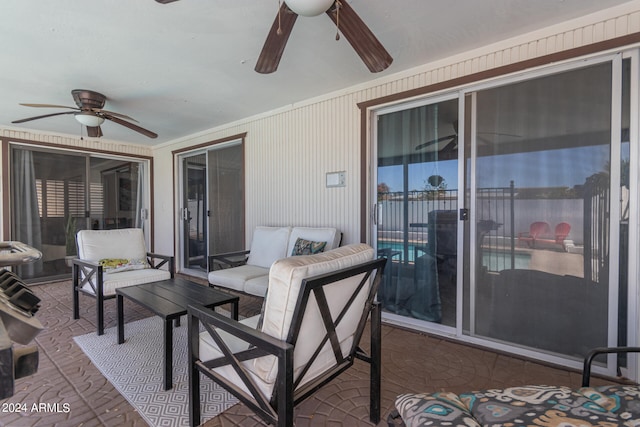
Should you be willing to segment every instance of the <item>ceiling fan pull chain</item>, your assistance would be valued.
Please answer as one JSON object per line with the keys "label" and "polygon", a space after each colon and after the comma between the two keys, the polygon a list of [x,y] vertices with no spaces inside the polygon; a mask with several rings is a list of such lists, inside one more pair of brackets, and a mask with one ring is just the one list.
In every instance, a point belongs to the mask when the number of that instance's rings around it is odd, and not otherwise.
{"label": "ceiling fan pull chain", "polygon": [[336,0],[336,35],[335,39],[336,41],[340,40],[339,29],[340,18],[340,14],[341,2],[338,0]]}
{"label": "ceiling fan pull chain", "polygon": [[281,35],[282,34],[281,25],[281,0],[278,0],[278,28],[276,32],[277,35]]}

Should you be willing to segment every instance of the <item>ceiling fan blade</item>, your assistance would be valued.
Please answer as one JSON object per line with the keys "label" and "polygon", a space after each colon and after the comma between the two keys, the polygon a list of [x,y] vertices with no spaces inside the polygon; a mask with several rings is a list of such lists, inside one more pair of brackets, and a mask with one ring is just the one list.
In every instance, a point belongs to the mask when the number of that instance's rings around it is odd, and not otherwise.
{"label": "ceiling fan blade", "polygon": [[256,72],[264,74],[275,72],[277,69],[284,50],[298,15],[289,9],[283,1],[279,11],[279,16],[277,16],[268,34],[261,52],[256,63],[255,70]]}
{"label": "ceiling fan blade", "polygon": [[437,143],[445,140],[450,139],[452,140],[456,138],[457,134],[452,134],[454,135],[450,135],[442,137],[432,140],[426,142],[418,145],[415,148],[416,151],[419,150],[426,148]]}
{"label": "ceiling fan blade", "polygon": [[126,127],[130,129],[140,133],[150,138],[156,138],[158,135],[155,133],[134,124],[121,119],[115,116],[112,116],[108,114],[103,114],[104,118]]}
{"label": "ceiling fan blade", "polygon": [[91,127],[87,126],[87,134],[89,137],[93,137],[98,138],[102,136],[103,136],[103,134],[100,127],[99,126],[95,127]]}
{"label": "ceiling fan blade", "polygon": [[68,112],[60,112],[37,116],[27,118],[13,121],[10,123],[21,123],[33,120],[60,115],[75,114],[77,113],[74,111],[70,111]]}
{"label": "ceiling fan blade", "polygon": [[157,0],[155,1],[162,4],[166,4],[177,1],[178,0]]}
{"label": "ceiling fan blade", "polygon": [[109,115],[118,117],[138,123],[139,122],[135,119],[129,116],[111,111],[100,109],[91,109],[94,113],[103,114],[107,114]]}
{"label": "ceiling fan blade", "polygon": [[364,22],[356,13],[346,0],[335,2],[335,7],[331,7],[326,13],[338,27],[339,30],[345,37],[371,72],[379,72],[385,70],[392,63],[393,59],[383,46]]}
{"label": "ceiling fan blade", "polygon": [[31,107],[42,108],[64,108],[69,109],[80,110],[76,107],[72,107],[60,105],[51,104],[25,103],[20,103],[19,105]]}

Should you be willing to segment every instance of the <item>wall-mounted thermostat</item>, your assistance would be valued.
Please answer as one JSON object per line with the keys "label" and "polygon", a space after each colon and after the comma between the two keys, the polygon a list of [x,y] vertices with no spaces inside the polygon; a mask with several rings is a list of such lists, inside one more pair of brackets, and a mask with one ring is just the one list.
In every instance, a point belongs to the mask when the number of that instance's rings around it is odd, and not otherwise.
{"label": "wall-mounted thermostat", "polygon": [[346,186],[346,174],[345,170],[340,172],[334,172],[326,173],[326,188],[335,187],[342,187]]}

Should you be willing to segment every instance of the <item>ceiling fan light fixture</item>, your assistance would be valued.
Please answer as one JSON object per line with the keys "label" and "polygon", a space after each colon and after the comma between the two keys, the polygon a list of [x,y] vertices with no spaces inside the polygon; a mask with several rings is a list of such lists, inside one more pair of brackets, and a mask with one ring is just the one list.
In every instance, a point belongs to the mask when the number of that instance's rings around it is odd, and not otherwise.
{"label": "ceiling fan light fixture", "polygon": [[106,120],[102,117],[89,112],[82,112],[74,115],[75,119],[80,123],[86,126],[91,127],[98,127]]}
{"label": "ceiling fan light fixture", "polygon": [[327,11],[334,2],[334,0],[285,0],[286,5],[294,12],[299,15],[302,16],[310,17],[319,15]]}

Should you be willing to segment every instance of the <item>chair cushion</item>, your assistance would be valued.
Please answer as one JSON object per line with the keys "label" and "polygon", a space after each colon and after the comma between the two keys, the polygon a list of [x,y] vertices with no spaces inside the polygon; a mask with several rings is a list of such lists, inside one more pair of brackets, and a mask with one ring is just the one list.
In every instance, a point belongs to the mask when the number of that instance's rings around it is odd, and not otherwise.
{"label": "chair cushion", "polygon": [[302,238],[298,238],[290,255],[293,256],[308,255],[315,254],[323,252],[327,244],[325,241],[321,242],[316,242],[308,240]]}
{"label": "chair cushion", "polygon": [[318,242],[327,242],[324,251],[326,251],[337,248],[340,242],[341,234],[334,228],[324,228],[302,227],[293,227],[290,234],[287,245],[286,256],[291,256],[295,247],[296,242],[300,238],[311,241]]}
{"label": "chair cushion", "polygon": [[[199,356],[201,360],[207,361],[223,356],[217,345],[209,333],[202,331],[199,336]],[[219,332],[221,337],[230,350],[234,353],[248,349],[248,343],[224,331],[220,330]],[[239,321],[238,322],[255,329],[257,325],[260,316],[256,315]]]}
{"label": "chair cushion", "polygon": [[267,292],[269,281],[268,269],[264,275],[252,278],[246,281],[244,287],[244,292],[248,294],[253,295],[260,297],[264,297]]}
{"label": "chair cushion", "polygon": [[[374,256],[374,249],[365,244],[353,244],[315,255],[291,257],[278,260],[270,269],[268,293],[265,302],[262,331],[280,340],[286,340],[296,306],[303,279],[347,268],[372,260]],[[300,336],[305,340],[299,340],[294,351],[294,377],[297,369],[306,363],[324,334],[318,332],[325,330],[318,311],[313,309],[307,311],[300,330]],[[362,276],[354,276],[325,287],[328,302],[332,315],[342,310],[352,289],[360,282]],[[362,304],[369,290],[365,287],[357,299],[351,306],[355,308],[346,316],[338,333],[344,354],[348,351],[363,308]],[[274,384],[277,376],[277,362],[274,357],[268,356],[254,360],[254,372],[267,383]],[[328,341],[312,368],[306,375],[302,385],[324,370],[326,365],[336,362]]]}
{"label": "chair cushion", "polygon": [[288,255],[287,248],[287,244],[290,232],[290,227],[256,227],[253,236],[249,256],[246,264],[260,267],[269,268],[275,261]]}
{"label": "chair cushion", "polygon": [[[103,273],[103,296],[110,296],[115,295],[116,289],[123,287],[147,283],[171,279],[171,275],[169,271],[151,268],[148,269],[132,270],[114,273]],[[83,290],[93,293],[91,286],[88,283],[83,286]]]}
{"label": "chair cushion", "polygon": [[99,264],[103,266],[103,271],[109,273],[124,272],[122,271],[136,270],[150,268],[150,267],[146,258],[140,259],[120,259],[109,258],[105,259],[100,259]]}
{"label": "chair cushion", "polygon": [[[206,332],[201,332],[199,336],[199,357],[201,361],[206,361],[222,357],[222,353],[210,334]],[[248,349],[248,343],[224,331],[219,331],[221,337],[230,350],[234,353]],[[232,379],[236,385],[246,393],[251,394],[242,381],[235,370],[229,364],[215,369],[217,373],[229,379]],[[272,385],[266,383],[253,372],[252,367],[252,361],[242,363],[247,369],[250,375],[257,385],[263,394],[268,395],[272,389]],[[252,328],[256,328],[260,315],[256,315],[239,321],[241,323]]]}
{"label": "chair cushion", "polygon": [[395,405],[406,427],[416,427],[442,425],[452,426],[481,427],[481,425],[476,421],[465,403],[461,401],[459,397],[452,393],[443,392],[432,394],[423,393],[411,394],[404,394],[397,397]]}
{"label": "chair cushion", "polygon": [[[267,282],[268,278],[269,269],[264,267],[249,265],[243,265],[241,266],[225,269],[211,271],[208,275],[208,281],[212,284],[243,292],[245,292],[245,282],[258,277],[264,277]],[[264,295],[264,291],[260,296]]]}
{"label": "chair cushion", "polygon": [[[550,426],[579,425],[591,425],[596,426],[617,425],[616,415],[606,410],[584,395],[567,387],[561,386],[530,385],[507,388],[503,390],[489,390],[460,394],[460,400],[464,402],[480,425],[539,425],[544,420],[545,424]],[[582,422],[588,420],[588,424]]]}
{"label": "chair cushion", "polygon": [[147,250],[142,229],[132,228],[127,229],[107,230],[80,230],[77,234],[76,239],[78,247],[78,258],[84,260],[98,262],[102,259],[112,258],[129,259],[146,259]]}

